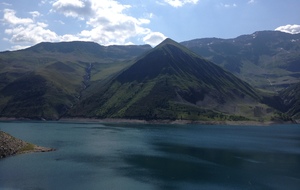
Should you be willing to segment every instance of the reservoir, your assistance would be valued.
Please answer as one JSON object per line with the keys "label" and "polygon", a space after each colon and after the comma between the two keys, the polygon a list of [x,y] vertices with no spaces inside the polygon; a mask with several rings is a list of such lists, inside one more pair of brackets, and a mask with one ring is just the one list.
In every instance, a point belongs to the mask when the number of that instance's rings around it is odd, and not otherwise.
{"label": "reservoir", "polygon": [[42,153],[31,153],[8,157],[0,160],[0,190],[50,190],[55,189],[78,190],[119,189],[142,190],[153,189],[162,190],[167,189],[174,190],[201,189],[300,189],[300,125],[246,126],[208,125],[164,125],[122,124],[79,123],[55,122],[0,122],[0,130],[31,143],[46,147],[55,148],[57,151]]}

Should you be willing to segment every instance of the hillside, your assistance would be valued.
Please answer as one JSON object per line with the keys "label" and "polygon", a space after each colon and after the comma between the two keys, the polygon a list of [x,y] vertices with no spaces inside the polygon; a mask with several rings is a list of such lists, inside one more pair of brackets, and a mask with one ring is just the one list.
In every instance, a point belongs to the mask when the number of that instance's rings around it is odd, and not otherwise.
{"label": "hillside", "polygon": [[246,81],[255,87],[270,91],[278,91],[290,85],[291,84],[299,82],[300,72],[300,34],[290,34],[277,31],[259,31],[261,32],[256,32],[250,35],[244,35],[231,39],[222,39],[214,38],[196,39],[180,43],[198,54],[219,65],[225,69],[233,73],[240,78]]}
{"label": "hillside", "polygon": [[281,91],[279,94],[283,101],[284,106],[285,104],[286,109],[286,113],[291,116],[295,119],[300,119],[300,83],[298,83],[293,85]]}
{"label": "hillside", "polygon": [[260,104],[261,96],[248,84],[244,82],[225,70],[209,61],[205,60],[178,43],[170,39],[167,39],[152,50],[137,59],[135,63],[115,76],[104,84],[98,86],[93,95],[83,100],[73,109],[68,114],[69,117],[121,118],[140,119],[172,119],[205,120],[217,120],[244,119],[249,118],[254,119],[265,117],[272,109],[265,105]]}
{"label": "hillside", "polygon": [[72,42],[50,43],[44,42],[24,50],[0,53],[0,117],[9,117],[39,119],[58,119],[80,99],[83,93],[90,84],[96,81],[102,80],[126,67],[131,64],[130,60],[150,49],[150,45],[138,46],[104,46],[91,42]]}

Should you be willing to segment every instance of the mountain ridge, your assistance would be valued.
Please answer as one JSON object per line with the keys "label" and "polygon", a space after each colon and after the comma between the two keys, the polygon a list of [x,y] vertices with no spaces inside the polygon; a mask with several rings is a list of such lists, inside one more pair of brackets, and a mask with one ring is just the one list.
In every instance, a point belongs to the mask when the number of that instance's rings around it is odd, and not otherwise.
{"label": "mountain ridge", "polygon": [[300,64],[298,64],[300,60],[300,34],[292,34],[276,31],[259,31],[249,35],[243,35],[230,39],[222,39],[212,38],[198,39],[182,42],[180,43],[205,58],[219,65],[225,69],[233,73],[240,78],[247,81],[254,87],[270,91],[279,91],[287,87],[288,85],[299,82],[300,72]]}
{"label": "mountain ridge", "polygon": [[[160,44],[138,59],[136,62],[112,79],[107,86],[98,88],[102,89],[97,93],[83,101],[68,114],[68,116],[79,117],[86,115],[90,117],[104,118],[157,119],[208,119],[222,117],[228,117],[237,113],[230,111],[228,116],[221,113],[229,105],[233,104],[238,107],[244,99],[251,102],[259,103],[261,97],[257,93],[252,87],[218,66],[198,56],[180,44],[170,39],[167,39]],[[190,114],[188,110],[194,110]]]}
{"label": "mountain ridge", "polygon": [[[297,102],[299,98],[291,96],[292,92],[298,92],[298,87],[288,91],[283,91],[290,85],[299,82],[300,73],[298,70],[300,57],[298,53],[300,49],[298,36],[271,31],[264,31],[229,39],[209,38],[192,40],[188,45],[184,42],[180,43],[168,38],[154,49],[148,45],[132,46],[102,46],[93,42],[66,42],[52,43],[44,42],[23,50],[8,52],[0,52],[0,117],[8,117],[52,120],[71,115],[67,110],[71,110],[82,102],[90,105],[90,109],[94,109],[92,105],[94,101],[106,104],[104,109],[88,113],[81,117],[104,117],[106,113],[115,118],[118,116],[142,119],[189,119],[193,120],[224,119],[256,119],[269,120],[278,113],[284,113],[289,117],[297,117],[298,105],[293,106],[290,102]],[[119,109],[111,109],[111,105],[115,104],[118,99],[124,99],[123,103],[118,103]],[[247,84],[233,77],[232,73],[247,82]],[[207,67],[211,62],[216,63],[217,67]],[[238,91],[231,88],[235,85],[241,86]],[[144,116],[136,117],[142,108]],[[228,77],[232,79],[226,82],[220,80]],[[98,96],[106,91],[106,96]],[[146,105],[150,108],[146,113],[145,109]],[[194,62],[203,62],[195,66]],[[225,68],[226,72],[219,68]],[[240,112],[245,114],[236,115]]]}
{"label": "mountain ridge", "polygon": [[[0,53],[0,117],[21,117],[35,119],[58,119],[79,100],[82,94],[91,83],[106,78],[130,64],[130,60],[152,47],[148,46],[113,46],[105,47],[92,42],[70,42],[52,43],[44,42],[27,49],[17,51]],[[10,91],[15,93],[8,93]]]}

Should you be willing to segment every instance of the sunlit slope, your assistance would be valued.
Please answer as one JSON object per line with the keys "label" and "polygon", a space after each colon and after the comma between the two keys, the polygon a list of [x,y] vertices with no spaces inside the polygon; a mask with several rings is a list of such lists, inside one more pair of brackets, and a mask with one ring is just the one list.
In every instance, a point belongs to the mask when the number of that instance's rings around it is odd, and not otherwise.
{"label": "sunlit slope", "polygon": [[82,94],[90,84],[96,81],[102,80],[128,66],[129,62],[124,60],[132,59],[147,50],[152,48],[148,45],[142,46],[101,46],[95,43],[89,42],[63,42],[59,43],[41,43],[24,50],[0,53],[0,117],[19,117],[38,119],[58,119],[80,99]]}

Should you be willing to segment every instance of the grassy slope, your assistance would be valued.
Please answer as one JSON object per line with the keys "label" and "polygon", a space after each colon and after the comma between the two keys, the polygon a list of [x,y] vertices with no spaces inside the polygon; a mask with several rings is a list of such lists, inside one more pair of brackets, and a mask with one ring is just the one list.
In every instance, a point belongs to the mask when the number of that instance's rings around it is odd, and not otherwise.
{"label": "grassy slope", "polygon": [[11,117],[22,117],[38,119],[42,118],[49,119],[57,119],[63,115],[65,111],[73,106],[81,95],[87,84],[83,85],[83,78],[86,73],[86,69],[92,64],[90,80],[94,82],[102,80],[127,66],[131,62],[125,62],[125,60],[136,56],[150,48],[147,46],[112,46],[104,47],[94,43],[86,42],[68,42],[66,43],[42,43],[24,50],[11,52],[4,52],[0,53],[0,116]]}

